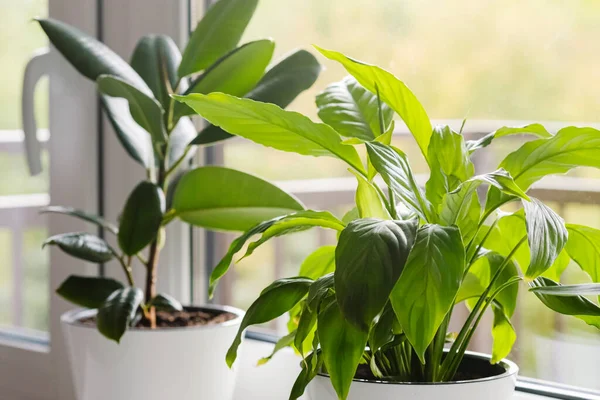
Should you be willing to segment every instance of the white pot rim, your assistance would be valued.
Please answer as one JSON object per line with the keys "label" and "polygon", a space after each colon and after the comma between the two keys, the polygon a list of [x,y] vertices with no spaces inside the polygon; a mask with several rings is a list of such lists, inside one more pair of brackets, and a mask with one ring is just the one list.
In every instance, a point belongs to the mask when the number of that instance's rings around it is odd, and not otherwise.
{"label": "white pot rim", "polygon": [[[354,378],[352,382],[358,382],[370,384],[385,385],[423,386],[446,386],[463,385],[479,383],[493,381],[507,378],[514,375],[515,376],[518,374],[519,368],[515,363],[507,359],[503,359],[496,364],[500,366],[506,370],[501,374],[488,377],[469,380],[465,380],[442,382],[400,382],[396,381],[374,380],[359,378]],[[482,353],[467,351],[464,355],[475,359],[489,361],[492,356]],[[331,377],[327,374],[322,372],[318,372],[317,375],[328,379]]]}
{"label": "white pot rim", "polygon": [[[208,304],[199,306],[185,306],[184,309],[200,310],[217,311],[226,312],[235,315],[233,319],[217,324],[180,327],[159,327],[155,329],[141,328],[128,328],[128,332],[142,332],[146,334],[183,331],[202,330],[218,329],[224,327],[240,325],[245,313],[243,310],[230,306]],[[97,329],[96,326],[86,325],[80,323],[80,319],[91,317],[97,315],[98,309],[77,308],[66,312],[61,315],[61,322],[79,329]]]}

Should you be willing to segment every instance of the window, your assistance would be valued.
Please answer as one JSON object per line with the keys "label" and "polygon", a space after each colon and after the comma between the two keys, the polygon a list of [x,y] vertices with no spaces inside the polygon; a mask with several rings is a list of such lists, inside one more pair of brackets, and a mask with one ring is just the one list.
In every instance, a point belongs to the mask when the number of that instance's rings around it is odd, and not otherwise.
{"label": "window", "polygon": [[[291,1],[263,0],[247,32],[246,40],[269,36],[275,39],[279,56],[299,47],[307,48],[314,43],[387,68],[407,83],[423,103],[431,118],[458,130],[466,117],[465,135],[475,137],[503,126],[542,121],[551,131],[570,124],[597,126],[600,107],[598,67],[600,60],[596,38],[600,36],[600,7],[597,3],[580,0],[570,2],[465,0],[452,2],[426,1],[363,0]],[[533,296],[521,290],[521,306],[514,320],[519,336],[511,357],[520,364],[522,375],[600,390],[597,379],[598,333],[580,321],[551,313]],[[302,157],[261,147],[243,140],[233,139],[214,149],[215,158],[230,166],[278,181],[283,188],[291,190],[311,208],[333,210],[340,218],[353,200],[354,180],[348,175],[344,164],[331,159]],[[222,282],[218,301],[245,308],[267,284],[275,278],[294,275],[304,257],[320,245],[331,243],[334,237],[325,232],[314,230],[277,240],[257,250],[254,256],[241,262]],[[565,177],[551,177],[537,185],[535,195],[543,199],[570,222],[600,227],[598,170],[579,169]],[[313,87],[289,107],[316,118],[315,95],[328,84],[342,78],[346,73],[334,63],[319,58],[327,68]],[[506,153],[523,143],[513,137],[498,142],[496,147],[475,159],[479,171],[491,171]],[[408,154],[417,173],[426,173],[427,169],[412,138],[400,127],[393,141]],[[490,352],[491,338],[484,322],[473,345],[474,350]],[[216,258],[224,253],[233,236],[229,235],[217,239]],[[584,274],[572,267],[563,279],[581,282]],[[285,323],[267,328],[285,329]]]}

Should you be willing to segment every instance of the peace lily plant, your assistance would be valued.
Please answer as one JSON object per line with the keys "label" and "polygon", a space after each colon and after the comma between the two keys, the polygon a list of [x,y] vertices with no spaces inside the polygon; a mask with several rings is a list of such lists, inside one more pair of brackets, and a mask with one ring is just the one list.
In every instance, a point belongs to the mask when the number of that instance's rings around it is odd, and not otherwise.
{"label": "peace lily plant", "polygon": [[[273,105],[220,93],[174,96],[217,127],[271,148],[305,155],[332,157],[346,163],[357,180],[356,206],[341,219],[326,211],[302,210],[260,222],[235,240],[211,276],[211,292],[228,269],[234,257],[257,234],[261,238],[248,244],[244,257],[272,238],[315,227],[338,231],[337,245],[320,247],[303,262],[298,276],[278,280],[265,288],[247,312],[226,357],[229,366],[235,361],[244,328],[290,314],[290,333],[279,341],[274,351],[290,345],[303,355],[302,369],[289,398],[297,399],[316,375],[326,371],[339,399],[346,399],[359,365],[367,365],[372,379],[400,382],[445,382],[455,380],[470,341],[486,310],[493,311],[491,364],[497,363],[509,354],[517,336],[510,321],[516,307],[519,284],[524,281],[547,307],[600,328],[600,306],[578,294],[598,293],[598,285],[560,286],[560,276],[572,259],[595,281],[600,278],[600,230],[567,223],[544,203],[526,193],[531,185],[545,176],[564,173],[578,166],[600,167],[600,131],[590,128],[567,127],[552,135],[541,124],[502,128],[477,140],[468,140],[447,126],[432,127],[426,111],[406,85],[389,72],[336,52],[317,48],[324,56],[341,64],[352,76],[333,84],[316,98],[321,123]],[[391,144],[395,114],[402,119],[414,137],[431,171],[424,189],[416,181],[405,153]],[[532,139],[505,157],[496,171],[481,173],[475,170],[471,156],[501,136],[528,134]],[[454,308],[466,305],[470,312],[458,333],[448,330]],[[367,162],[363,164],[355,146],[366,146]],[[520,207],[515,213],[502,212],[499,208],[509,204]]]}

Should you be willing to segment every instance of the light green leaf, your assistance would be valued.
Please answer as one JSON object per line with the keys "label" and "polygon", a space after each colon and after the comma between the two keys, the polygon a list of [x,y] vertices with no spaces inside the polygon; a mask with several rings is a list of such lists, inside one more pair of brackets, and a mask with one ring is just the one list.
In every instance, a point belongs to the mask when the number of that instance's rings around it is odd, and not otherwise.
{"label": "light green leaf", "polygon": [[83,260],[95,263],[104,263],[109,261],[114,257],[114,253],[108,244],[98,236],[83,232],[75,232],[71,233],[65,233],[52,236],[44,241],[42,247],[49,245],[56,245],[63,251],[72,256]]}
{"label": "light green leaf", "polygon": [[125,81],[114,76],[102,75],[97,80],[97,86],[99,91],[107,96],[123,98],[128,101],[129,109],[132,117],[140,126],[150,134],[155,143],[164,143],[167,137],[163,122],[164,111],[158,101],[153,98],[149,97]]}
{"label": "light green leaf", "polygon": [[480,182],[471,180],[461,184],[457,190],[445,194],[439,207],[440,223],[447,226],[457,225],[460,230],[464,242],[469,243],[475,234],[481,217],[481,207],[477,193],[475,190]]}
{"label": "light green leaf", "polygon": [[568,254],[591,278],[593,282],[600,282],[600,230],[585,226],[580,225],[568,224],[566,227],[568,231],[568,238],[565,249]]}
{"label": "light green leaf", "polygon": [[370,349],[373,353],[377,352],[385,345],[389,343],[394,339],[393,332],[393,326],[396,318],[393,309],[389,303],[387,303],[381,315],[371,330],[368,341]]}
{"label": "light green leaf", "polygon": [[552,136],[543,125],[537,123],[526,125],[513,127],[505,126],[477,140],[473,140],[467,141],[466,145],[470,153],[474,152],[476,150],[486,147],[491,144],[494,139],[506,136],[520,134],[531,134],[541,138],[548,138]]}
{"label": "light green leaf", "polygon": [[119,343],[121,338],[125,332],[130,323],[134,318],[139,307],[143,300],[144,295],[142,290],[138,288],[129,287],[118,289],[109,296],[98,310],[97,319],[97,326],[100,333],[106,337]]}
{"label": "light green leaf", "polygon": [[[286,57],[271,68],[266,73],[251,92],[247,93],[245,97],[262,102],[275,104],[284,109],[301,93],[312,86],[318,77],[322,68],[314,56],[310,53],[304,50],[299,50]],[[224,140],[233,136],[216,126],[211,124],[201,131],[194,141],[194,144],[208,144]]]}
{"label": "light green leaf", "polygon": [[133,189],[126,202],[121,216],[118,237],[119,246],[125,254],[130,256],[136,254],[156,238],[162,219],[165,208],[165,199],[162,190],[157,186],[150,182],[145,181],[140,183]]}
{"label": "light green leaf", "polygon": [[284,336],[277,341],[270,355],[262,358],[257,362],[257,366],[263,365],[270,361],[275,355],[277,353],[281,350],[292,345],[294,341],[296,335],[296,331],[294,331]]}
{"label": "light green leaf", "polygon": [[402,272],[414,242],[418,224],[416,219],[408,221],[386,221],[370,218],[356,220],[348,224],[340,235],[336,251],[335,287],[338,304],[346,320],[357,328],[363,331],[368,332],[374,318],[381,312]]}
{"label": "light green leaf", "polygon": [[335,246],[331,245],[327,245],[319,248],[312,253],[302,262],[298,275],[308,277],[312,279],[317,279],[334,271],[335,269]]}
{"label": "light green leaf", "polygon": [[219,126],[229,133],[244,137],[257,143],[280,150],[315,156],[327,156],[341,159],[364,174],[364,168],[356,151],[353,147],[342,144],[340,135],[327,125],[315,123],[308,118],[298,113],[283,110],[276,105],[258,102],[248,99],[241,99],[221,93],[212,93],[207,95],[193,94],[186,96],[174,96],[177,100],[185,102],[203,117],[213,124]]}
{"label": "light green leaf", "polygon": [[58,214],[69,215],[80,219],[97,225],[109,231],[114,234],[117,234],[118,230],[116,226],[100,217],[96,215],[91,214],[84,211],[69,207],[55,206],[48,206],[40,211],[41,214],[50,213],[54,213]]}
{"label": "light green leaf", "polygon": [[491,363],[496,364],[509,355],[516,340],[516,333],[514,328],[509,319],[505,314],[502,306],[495,302],[491,304],[494,316],[492,331],[493,342]]}
{"label": "light green leaf", "polygon": [[395,111],[405,123],[413,135],[423,154],[427,159],[427,151],[432,131],[431,123],[424,108],[405,84],[389,72],[379,67],[361,62],[350,58],[338,52],[323,49],[315,46],[319,52],[329,59],[336,61],[342,64],[347,71],[364,87],[371,92],[375,93],[379,92],[381,99]]}
{"label": "light green leaf", "polygon": [[55,292],[64,299],[76,305],[92,309],[99,308],[109,296],[115,291],[124,287],[122,283],[113,279],[97,277],[77,276],[71,275],[64,281]]}
{"label": "light green leaf", "polygon": [[259,0],[220,0],[213,5],[199,22],[191,36],[189,41],[184,51],[183,56],[178,72],[181,77],[200,71],[208,67],[228,52],[236,47],[253,15]]}
{"label": "light green leaf", "polygon": [[257,300],[250,306],[243,319],[237,334],[226,355],[226,360],[229,367],[233,367],[232,366],[237,357],[237,352],[238,348],[241,343],[242,334],[246,328],[252,325],[264,323],[272,320],[282,315],[294,307],[307,293],[310,285],[313,281],[311,279],[299,277],[278,280],[262,291]]}
{"label": "light green leaf", "polygon": [[426,221],[431,221],[437,219],[431,204],[425,197],[422,190],[415,181],[406,156],[403,152],[393,146],[389,146],[376,142],[366,143],[369,159],[373,164],[374,168],[380,173],[384,181],[405,204],[408,207]]}
{"label": "light green leaf", "polygon": [[526,271],[525,276],[529,278],[535,278],[551,267],[554,262],[564,247],[567,241],[568,233],[564,224],[564,220],[548,207],[535,198],[531,198],[530,202],[523,202],[525,212],[528,240],[531,256],[530,264]]}
{"label": "light green leaf", "polygon": [[426,225],[418,230],[414,245],[411,251],[403,271],[390,296],[390,300],[404,333],[423,363],[425,351],[433,339],[444,318],[453,305],[454,300],[460,287],[465,265],[465,253],[459,230],[455,227],[444,227],[437,225]]}
{"label": "light green leaf", "polygon": [[374,184],[368,181],[364,176],[354,172],[353,170],[349,170],[357,177],[358,185],[355,196],[355,200],[360,218],[377,218],[387,220],[392,219],[384,203],[384,199],[382,199]]}
{"label": "light green leaf", "polygon": [[188,172],[180,179],[174,194],[172,207],[175,211],[175,215],[184,221],[193,225],[213,229],[244,231],[263,221],[304,209],[303,205],[294,197],[268,182],[255,176],[231,169],[213,166],[207,166],[194,169]]}
{"label": "light green leaf", "polygon": [[316,97],[316,104],[319,110],[318,114],[321,120],[332,127],[344,137],[354,137],[369,141],[382,134],[381,129],[386,130],[393,118],[393,110],[384,103],[382,111],[384,126],[380,127],[377,96],[364,88],[352,77],[346,77],[342,81],[331,84]]}
{"label": "light green leaf", "polygon": [[550,268],[545,271],[540,276],[548,278],[554,281],[560,281],[561,276],[566,269],[570,263],[571,259],[568,254],[566,250],[566,245],[556,259]]}
{"label": "light green leaf", "polygon": [[324,361],[325,367],[330,376],[331,382],[340,399],[346,399],[353,379],[362,356],[368,339],[368,334],[356,328],[345,319],[336,303],[332,303],[329,307],[319,314],[317,329]]}

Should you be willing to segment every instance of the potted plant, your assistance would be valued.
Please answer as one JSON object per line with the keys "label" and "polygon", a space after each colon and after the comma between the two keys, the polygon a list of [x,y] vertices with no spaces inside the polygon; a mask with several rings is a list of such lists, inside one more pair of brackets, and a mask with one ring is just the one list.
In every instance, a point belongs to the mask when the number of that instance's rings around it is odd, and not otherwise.
{"label": "potted plant", "polygon": [[[59,21],[44,18],[38,21],[54,47],[84,76],[95,81],[104,110],[125,150],[146,171],[146,179],[135,186],[124,205],[117,225],[96,215],[66,207],[48,207],[47,212],[71,215],[102,227],[109,236],[107,240],[86,232],[70,232],[49,237],[43,244],[57,246],[69,255],[94,263],[117,262],[123,269],[126,283],[102,277],[70,276],[57,290],[58,294],[74,304],[85,308],[66,313],[62,318],[78,397],[82,400],[101,399],[133,399],[200,398],[229,400],[233,392],[235,375],[223,365],[220,358],[237,331],[243,315],[239,309],[223,306],[185,307],[167,294],[157,293],[157,273],[160,251],[166,239],[165,226],[176,219],[207,229],[244,231],[262,220],[304,209],[296,199],[260,178],[230,169],[211,166],[189,169],[190,160],[199,146],[211,144],[232,136],[215,126],[209,125],[198,133],[190,118],[193,110],[171,98],[171,94],[209,93],[216,90],[286,107],[295,97],[314,83],[322,67],[308,51],[296,51],[268,69],[275,45],[269,38],[237,45],[257,6],[257,0],[221,0],[213,5],[198,24],[182,54],[171,38],[163,35],[150,35],[140,38],[129,64],[103,44],[82,32]],[[144,267],[145,282],[134,282],[133,268]]]}
{"label": "potted plant", "polygon": [[[279,341],[274,351],[291,345],[303,356],[302,369],[289,397],[296,400],[307,387],[312,399],[412,399],[511,400],[518,368],[506,359],[517,336],[509,320],[515,311],[519,282],[526,282],[538,298],[552,310],[577,317],[600,328],[600,307],[579,293],[598,293],[598,286],[560,286],[559,279],[571,258],[594,279],[598,279],[600,230],[565,223],[551,208],[526,193],[532,184],[548,174],[562,174],[578,166],[599,167],[600,131],[590,128],[565,127],[553,136],[541,124],[501,128],[477,140],[468,140],[447,126],[432,127],[426,111],[406,85],[389,72],[332,51],[318,49],[325,56],[342,64],[351,76],[328,87],[316,100],[322,124],[272,105],[219,93],[176,96],[217,127],[266,146],[307,155],[334,157],[346,163],[357,179],[356,206],[341,219],[326,211],[303,210],[261,222],[236,239],[212,274],[211,290],[227,270],[233,258],[255,234],[262,236],[248,244],[244,258],[271,238],[314,227],[337,230],[337,245],[319,248],[304,261],[297,277],[280,279],[265,288],[247,312],[225,360],[233,365],[244,329],[290,313],[290,333]],[[529,134],[535,138],[508,155],[496,171],[477,174],[470,156],[500,137],[515,134]],[[414,137],[431,171],[424,189],[416,182],[405,153],[391,144],[394,113],[402,119]],[[467,346],[487,309],[493,311],[493,345],[491,357],[467,352]],[[454,308],[466,305],[470,312],[458,333],[448,330]],[[508,203],[521,206],[515,213],[500,212],[500,207]],[[354,146],[366,146],[366,166]]]}

